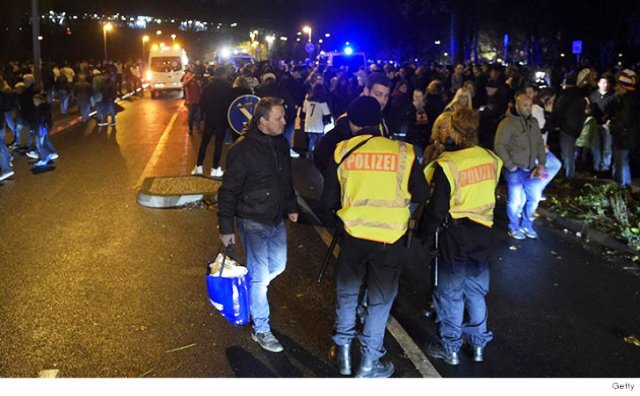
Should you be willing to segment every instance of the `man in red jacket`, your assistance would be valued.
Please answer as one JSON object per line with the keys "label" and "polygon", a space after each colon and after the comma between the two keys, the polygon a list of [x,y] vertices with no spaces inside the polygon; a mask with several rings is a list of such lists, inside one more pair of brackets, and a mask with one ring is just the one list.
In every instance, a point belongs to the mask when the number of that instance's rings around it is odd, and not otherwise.
{"label": "man in red jacket", "polygon": [[196,78],[196,74],[191,71],[192,70],[188,68],[183,80],[183,85],[185,96],[185,104],[188,109],[188,118],[189,134],[192,135],[194,124],[198,133],[200,130],[200,101],[202,93],[202,84],[200,80]]}

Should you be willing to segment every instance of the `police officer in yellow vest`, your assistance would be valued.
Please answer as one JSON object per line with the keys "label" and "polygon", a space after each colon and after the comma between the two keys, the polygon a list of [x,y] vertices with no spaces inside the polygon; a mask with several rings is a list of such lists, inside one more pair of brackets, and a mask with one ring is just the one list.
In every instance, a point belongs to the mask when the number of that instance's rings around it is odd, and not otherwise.
{"label": "police officer in yellow vest", "polygon": [[397,293],[400,269],[400,249],[403,249],[410,213],[409,202],[425,202],[428,196],[428,186],[423,172],[416,159],[412,145],[388,139],[379,134],[380,106],[374,98],[363,96],[358,98],[348,107],[347,112],[353,137],[338,144],[327,170],[322,200],[328,209],[337,210],[337,214],[344,225],[345,236],[342,241],[335,272],[336,304],[336,318],[333,339],[337,347],[337,362],[342,375],[351,375],[350,345],[356,334],[356,313],[359,291],[363,282],[367,289],[367,313],[365,323],[359,337],[363,359],[355,377],[390,377],[394,370],[392,363],[379,361],[385,353],[383,342],[386,324],[392,304]]}
{"label": "police officer in yellow vest", "polygon": [[438,282],[433,293],[433,303],[437,316],[439,340],[428,346],[427,354],[433,358],[440,359],[451,365],[459,365],[459,352],[464,340],[471,348],[473,361],[482,363],[484,346],[493,338],[493,333],[487,330],[487,310],[485,298],[489,288],[489,266],[488,259],[495,202],[495,191],[499,179],[502,161],[496,154],[477,145],[478,115],[471,109],[460,109],[453,112],[444,128],[447,135],[444,152],[425,168],[425,174],[432,187],[432,194],[420,220],[419,232],[427,249],[431,250],[435,234],[438,229]]}

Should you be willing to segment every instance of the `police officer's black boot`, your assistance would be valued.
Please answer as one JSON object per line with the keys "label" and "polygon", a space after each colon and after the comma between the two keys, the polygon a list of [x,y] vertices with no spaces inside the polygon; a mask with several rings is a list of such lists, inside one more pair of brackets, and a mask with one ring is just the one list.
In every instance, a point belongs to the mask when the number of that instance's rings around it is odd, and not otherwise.
{"label": "police officer's black boot", "polygon": [[351,352],[350,354],[351,343],[344,345],[336,345],[336,359],[339,371],[341,375],[347,376],[351,375],[352,371],[351,364]]}
{"label": "police officer's black boot", "polygon": [[355,376],[357,378],[387,378],[392,376],[394,372],[394,365],[390,362],[382,362],[379,360],[374,360],[367,356],[363,354],[361,363],[359,368]]}

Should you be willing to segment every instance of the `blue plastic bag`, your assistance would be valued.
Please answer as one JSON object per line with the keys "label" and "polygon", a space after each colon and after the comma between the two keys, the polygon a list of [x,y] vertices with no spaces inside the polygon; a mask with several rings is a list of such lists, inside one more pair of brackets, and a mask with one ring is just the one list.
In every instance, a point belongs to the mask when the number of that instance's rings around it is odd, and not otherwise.
{"label": "blue plastic bag", "polygon": [[236,326],[244,325],[250,323],[249,302],[249,276],[246,267],[238,267],[240,275],[227,276],[223,276],[224,265],[227,255],[225,251],[221,268],[219,274],[213,275],[209,273],[209,264],[207,267],[207,273],[206,277],[207,289],[210,301],[215,308],[224,316],[227,321]]}

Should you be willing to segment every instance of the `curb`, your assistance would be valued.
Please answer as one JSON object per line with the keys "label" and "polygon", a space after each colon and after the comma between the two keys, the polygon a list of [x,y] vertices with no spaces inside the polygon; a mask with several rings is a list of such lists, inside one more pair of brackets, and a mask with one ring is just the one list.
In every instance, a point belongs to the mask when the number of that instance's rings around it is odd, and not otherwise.
{"label": "curb", "polygon": [[[173,177],[150,177],[145,179],[137,195],[137,203],[142,206],[155,209],[168,208],[174,208],[205,200],[210,200],[217,203],[217,191],[221,183],[220,181],[206,177],[192,176],[175,176]],[[160,181],[166,184],[175,181],[191,181],[199,183],[207,183],[214,182],[207,188],[200,188],[192,189],[188,192],[174,191],[165,193],[158,191],[155,181]]]}
{"label": "curb", "polygon": [[[572,220],[567,219],[561,216],[552,210],[543,207],[539,205],[536,211],[540,216],[544,218],[553,225],[562,230],[568,230],[574,233],[581,233],[582,237],[580,239],[587,237],[589,241],[594,242],[606,248],[611,249],[623,254],[627,254],[637,256],[640,252],[633,249],[609,235],[591,228],[585,224]],[[500,200],[506,203],[508,192],[503,185],[496,190]]]}
{"label": "curb", "polygon": [[581,233],[583,237],[587,237],[589,240],[608,248],[624,254],[638,255],[640,252],[639,252],[620,242],[609,235],[593,229],[582,223],[567,219],[548,209],[539,206],[536,211],[549,222],[561,229],[566,229],[576,233]]}

